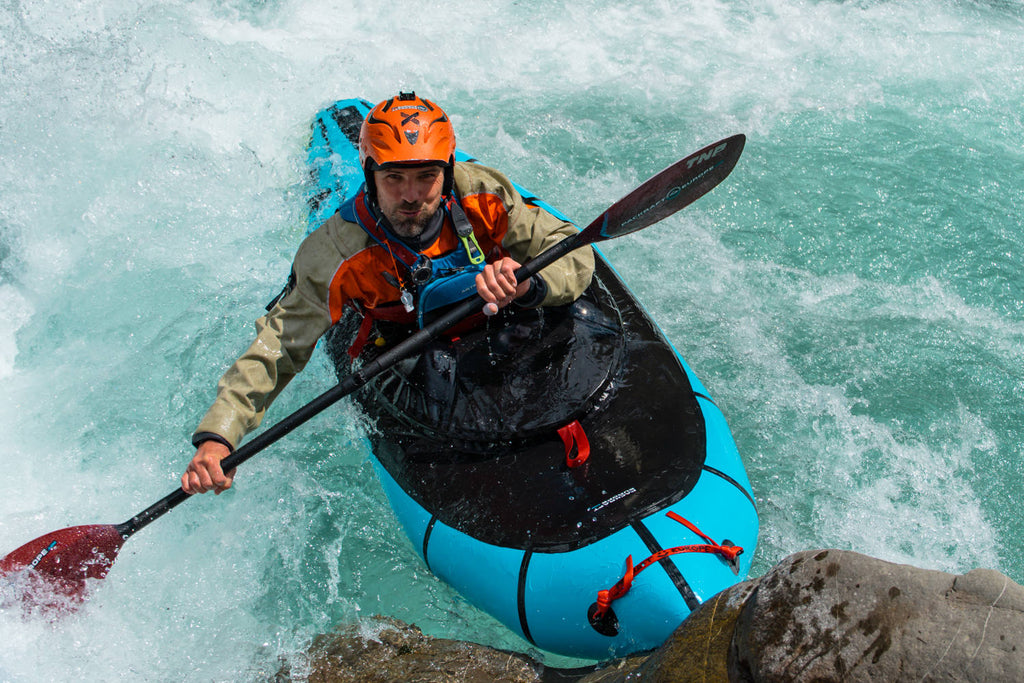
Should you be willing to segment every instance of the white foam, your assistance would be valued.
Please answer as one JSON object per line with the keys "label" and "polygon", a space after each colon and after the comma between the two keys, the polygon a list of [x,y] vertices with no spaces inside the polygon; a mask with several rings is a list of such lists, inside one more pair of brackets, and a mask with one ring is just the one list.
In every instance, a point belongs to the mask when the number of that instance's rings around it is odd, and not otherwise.
{"label": "white foam", "polygon": [[31,318],[33,311],[31,304],[13,285],[0,285],[0,318],[6,322],[0,332],[0,380],[5,380],[14,372],[15,362],[17,354],[17,334],[22,327]]}
{"label": "white foam", "polygon": [[[1021,44],[1021,26],[968,4],[821,3],[781,0],[764,3],[571,3],[555,12],[542,3],[427,2],[416,11],[394,11],[370,2],[148,2],[23,0],[0,8],[4,135],[0,136],[0,216],[16,235],[14,280],[0,284],[0,380],[4,380],[0,435],[6,476],[0,479],[0,552],[62,525],[122,520],[171,490],[188,454],[187,439],[220,371],[251,334],[251,321],[280,286],[303,229],[301,189],[308,118],[338,96],[377,99],[412,88],[449,108],[465,147],[581,221],[588,221],[650,174],[718,136],[747,131],[749,145],[734,175],[708,199],[659,227],[605,247],[724,408],[749,464],[764,523],[761,566],[789,552],[825,543],[956,571],[983,565],[1021,570],[991,549],[1012,535],[992,514],[976,481],[994,478],[978,463],[1012,459],[1018,446],[1005,443],[985,407],[962,401],[938,414],[927,393],[909,397],[904,420],[874,410],[887,397],[861,387],[906,372],[913,356],[894,357],[870,324],[892,319],[930,326],[990,354],[970,356],[1014,373],[1021,364],[1023,330],[1017,319],[971,301],[939,277],[900,283],[771,258],[774,241],[855,224],[824,212],[851,183],[848,160],[863,161],[872,131],[888,133],[907,122],[875,120],[880,108],[910,113],[948,133],[979,126],[1010,154],[1018,154],[1021,90],[1012,46]],[[335,411],[264,459],[247,464],[233,494],[192,502],[134,537],[85,611],[57,627],[0,613],[0,680],[227,680],[303,649],[315,631],[371,611],[390,610],[430,631],[506,644],[508,632],[465,605],[427,573],[394,523],[375,521],[384,501],[349,434],[330,430],[353,415]],[[279,405],[297,407],[332,381],[323,363],[291,386]],[[807,360],[815,355],[873,361],[834,370]],[[809,195],[815,177],[826,175],[835,195]]]}

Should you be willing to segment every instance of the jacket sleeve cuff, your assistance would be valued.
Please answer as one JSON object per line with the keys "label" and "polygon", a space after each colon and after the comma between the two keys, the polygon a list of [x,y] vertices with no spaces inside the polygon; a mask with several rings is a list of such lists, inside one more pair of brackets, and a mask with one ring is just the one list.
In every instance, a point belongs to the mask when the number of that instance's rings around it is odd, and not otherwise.
{"label": "jacket sleeve cuff", "polygon": [[534,275],[530,280],[530,287],[524,295],[519,298],[514,300],[514,304],[523,308],[535,308],[541,305],[548,293],[548,287],[543,278],[538,275]]}
{"label": "jacket sleeve cuff", "polygon": [[228,440],[217,434],[210,432],[196,432],[192,438],[192,445],[197,448],[203,443],[207,441],[215,441],[224,445],[231,451],[233,452],[234,448]]}

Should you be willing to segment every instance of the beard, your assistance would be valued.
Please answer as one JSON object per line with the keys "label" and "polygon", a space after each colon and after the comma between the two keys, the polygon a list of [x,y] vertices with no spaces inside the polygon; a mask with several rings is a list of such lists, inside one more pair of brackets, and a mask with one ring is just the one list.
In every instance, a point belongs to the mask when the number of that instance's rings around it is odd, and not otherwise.
{"label": "beard", "polygon": [[[399,237],[415,238],[422,234],[430,223],[436,210],[432,212],[426,204],[404,204],[397,206],[390,211],[382,210],[392,229]],[[414,216],[408,214],[413,211],[418,211]]]}

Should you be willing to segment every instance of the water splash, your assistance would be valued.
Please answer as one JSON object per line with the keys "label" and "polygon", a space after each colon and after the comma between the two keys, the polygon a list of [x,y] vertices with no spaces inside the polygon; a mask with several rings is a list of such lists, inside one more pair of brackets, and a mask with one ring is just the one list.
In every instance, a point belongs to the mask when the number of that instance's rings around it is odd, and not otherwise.
{"label": "water splash", "polygon": [[[503,170],[584,224],[648,176],[707,142],[740,131],[749,135],[744,157],[727,184],[663,225],[602,247],[700,375],[727,416],[748,465],[765,527],[754,573],[794,550],[833,545],[954,572],[983,564],[1024,579],[1024,525],[1008,501],[1020,498],[1023,299],[1019,224],[1021,148],[1020,7],[1007,2],[656,2],[634,7],[603,1],[490,5],[427,2],[418,13],[392,13],[362,1],[168,2],[92,0],[69,7],[41,0],[0,3],[0,312],[8,323],[0,333],[0,445],[6,471],[0,486],[0,546],[10,549],[57,527],[123,520],[172,489],[188,455],[188,435],[212,397],[214,380],[247,341],[252,321],[281,286],[303,229],[302,186],[307,119],[326,102],[342,96],[384,97],[403,87],[430,95],[450,109],[463,147]],[[392,518],[365,457],[360,416],[343,406],[246,466],[233,492],[195,501],[133,539],[86,609],[58,628],[0,612],[0,678],[7,680],[211,680],[271,677],[285,658],[301,671],[302,652],[314,634],[377,612],[416,622],[427,633],[528,648],[427,573]],[[282,416],[331,384],[332,370],[320,358],[281,397],[274,414]]]}

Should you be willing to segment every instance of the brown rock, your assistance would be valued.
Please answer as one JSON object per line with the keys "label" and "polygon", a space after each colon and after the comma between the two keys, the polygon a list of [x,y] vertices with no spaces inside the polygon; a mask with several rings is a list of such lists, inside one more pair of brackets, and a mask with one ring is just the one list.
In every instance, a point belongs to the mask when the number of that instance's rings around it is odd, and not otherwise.
{"label": "brown rock", "polygon": [[664,645],[656,650],[632,675],[621,680],[628,681],[640,680],[653,683],[680,683],[722,681],[728,681],[728,659],[735,628],[747,600],[757,586],[757,581],[746,581],[721,592],[698,607],[669,638]]}
{"label": "brown rock", "polygon": [[525,655],[495,649],[467,642],[427,637],[416,627],[396,620],[379,618],[378,628],[349,628],[337,633],[319,636],[310,648],[311,669],[308,679],[309,683],[393,683],[398,681],[424,683],[536,683],[540,681],[540,666]]}
{"label": "brown rock", "polygon": [[847,551],[826,550],[798,553],[782,561],[760,580],[742,611],[733,640],[730,681],[1017,681],[1024,680],[1024,588],[998,572],[978,569],[961,576],[895,564]]}
{"label": "brown rock", "polygon": [[[657,651],[610,662],[596,671],[594,666],[571,670],[548,669],[524,655],[464,642],[429,638],[416,628],[394,620],[379,619],[379,627],[354,628],[318,638],[310,650],[310,683],[409,681],[421,682],[600,683],[674,683],[728,681],[747,683],[858,681],[1024,681],[1024,588],[998,572],[979,568],[961,576],[890,563],[848,551],[822,550],[795,554],[782,561],[762,578],[738,584],[705,601]],[[277,680],[288,680],[284,671]]]}

